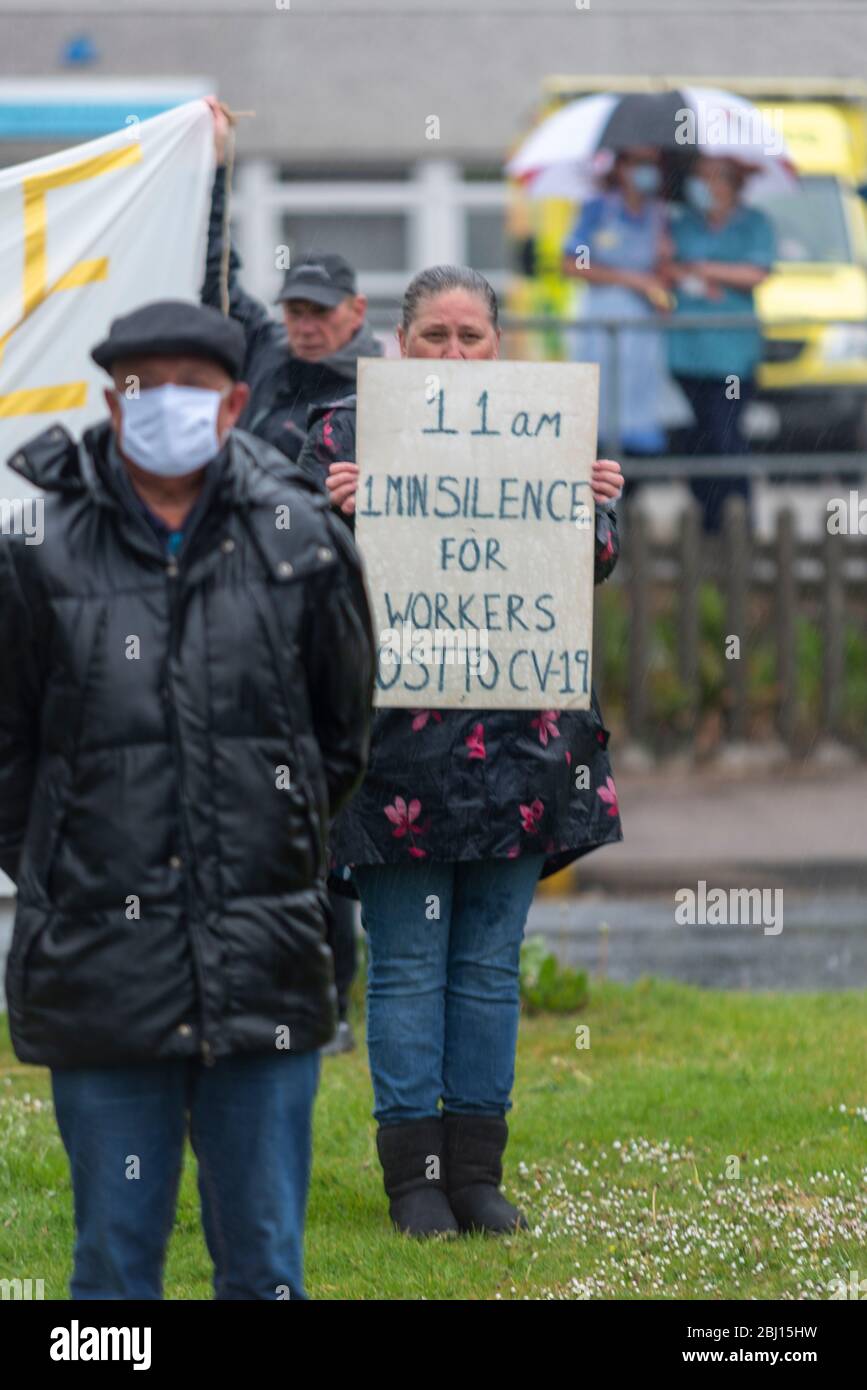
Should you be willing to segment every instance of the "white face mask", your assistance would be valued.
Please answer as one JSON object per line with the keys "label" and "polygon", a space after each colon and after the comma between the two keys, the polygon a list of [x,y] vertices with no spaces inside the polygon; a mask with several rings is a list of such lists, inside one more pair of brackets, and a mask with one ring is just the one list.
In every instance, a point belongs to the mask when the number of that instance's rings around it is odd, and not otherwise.
{"label": "white face mask", "polygon": [[120,396],[122,423],[119,444],[124,453],[134,462],[147,471],[163,477],[180,477],[201,468],[216,456],[222,446],[217,431],[217,415],[225,392],[208,389],[169,384],[144,390],[136,397]]}

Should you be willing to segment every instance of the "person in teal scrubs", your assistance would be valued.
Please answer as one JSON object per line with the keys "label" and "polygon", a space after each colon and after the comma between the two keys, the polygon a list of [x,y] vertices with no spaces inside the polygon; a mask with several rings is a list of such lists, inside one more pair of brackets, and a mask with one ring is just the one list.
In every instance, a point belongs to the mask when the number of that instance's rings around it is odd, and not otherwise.
{"label": "person in teal scrubs", "polygon": [[[685,181],[686,204],[670,223],[675,259],[663,270],[677,297],[673,315],[754,314],[753,290],[770,273],[775,257],[774,231],[767,215],[740,202],[743,188],[751,170],[729,157],[701,157]],[[739,426],[743,409],[754,392],[754,376],[762,354],[762,336],[759,328],[706,328],[674,330],[668,336],[668,366],[690,403],[696,421],[688,433],[687,451],[696,454],[744,454],[749,445]],[[702,507],[705,531],[719,531],[726,497],[735,493],[749,499],[749,479],[745,477],[704,477],[691,479],[690,486]]]}
{"label": "person in teal scrubs", "polygon": [[[587,200],[563,250],[563,273],[588,282],[578,309],[582,319],[653,319],[670,305],[670,292],[659,276],[659,266],[671,258],[671,248],[667,238],[665,205],[659,196],[663,181],[658,148],[632,147],[618,153],[598,195]],[[619,449],[632,454],[659,454],[666,448],[666,434],[660,420],[660,405],[667,377],[664,342],[658,332],[620,330],[617,339],[617,439],[612,437],[613,352],[611,335],[604,327],[588,327],[578,332],[572,359],[600,364],[599,438],[603,452]]]}

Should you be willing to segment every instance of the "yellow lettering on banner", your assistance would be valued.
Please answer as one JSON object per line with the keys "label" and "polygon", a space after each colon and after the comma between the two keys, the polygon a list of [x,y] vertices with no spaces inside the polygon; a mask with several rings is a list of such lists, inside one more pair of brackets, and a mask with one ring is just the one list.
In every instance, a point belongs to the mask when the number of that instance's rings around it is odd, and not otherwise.
{"label": "yellow lettering on banner", "polygon": [[55,284],[51,292],[80,287],[86,284],[106,280],[108,273],[108,257],[97,259],[80,261],[61,277]]}
{"label": "yellow lettering on banner", "polygon": [[[101,175],[139,162],[142,157],[140,142],[136,141],[112,151],[22,180],[24,228],[23,312],[18,320],[0,339],[0,364],[8,341],[41,304],[53,293],[107,280],[109,260],[105,257],[79,261],[49,286],[47,278],[47,219],[46,196],[50,190],[95,178]],[[58,411],[83,406],[87,398],[87,382],[80,381],[51,387],[27,389],[0,395],[0,417]]]}
{"label": "yellow lettering on banner", "polygon": [[87,398],[87,382],[81,382],[59,386],[19,390],[0,396],[0,419],[13,416],[55,412],[84,406]]}

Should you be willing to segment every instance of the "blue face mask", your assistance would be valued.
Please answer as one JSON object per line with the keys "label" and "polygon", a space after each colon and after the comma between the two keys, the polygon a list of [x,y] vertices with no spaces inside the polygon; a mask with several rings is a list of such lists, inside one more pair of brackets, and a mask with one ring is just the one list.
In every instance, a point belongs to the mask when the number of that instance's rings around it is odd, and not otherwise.
{"label": "blue face mask", "polygon": [[217,417],[225,391],[167,384],[162,386],[142,390],[137,397],[119,396],[122,414],[120,447],[130,459],[148,472],[165,477],[180,477],[197,470],[212,460],[220,450],[221,445],[217,430]]}
{"label": "blue face mask", "polygon": [[661,186],[661,172],[656,165],[649,163],[635,165],[632,170],[631,177],[633,186],[637,192],[648,195],[658,192]]}
{"label": "blue face mask", "polygon": [[714,201],[709,187],[705,180],[696,176],[690,176],[685,179],[685,192],[688,200],[696,210],[705,213],[709,212],[714,207]]}

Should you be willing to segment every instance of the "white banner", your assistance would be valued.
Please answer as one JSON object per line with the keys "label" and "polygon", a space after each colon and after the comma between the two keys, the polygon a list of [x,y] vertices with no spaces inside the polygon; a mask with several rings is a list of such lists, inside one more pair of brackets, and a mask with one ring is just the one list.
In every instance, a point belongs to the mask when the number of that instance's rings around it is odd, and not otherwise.
{"label": "white banner", "polygon": [[17,447],[57,421],[76,436],[107,413],[102,391],[109,378],[90,360],[90,349],[106,335],[112,319],[150,301],[167,298],[198,300],[204,268],[208,210],[214,171],[212,117],[206,104],[198,99],[99,139],[26,164],[0,170],[0,497],[25,496],[33,490],[4,464]]}

